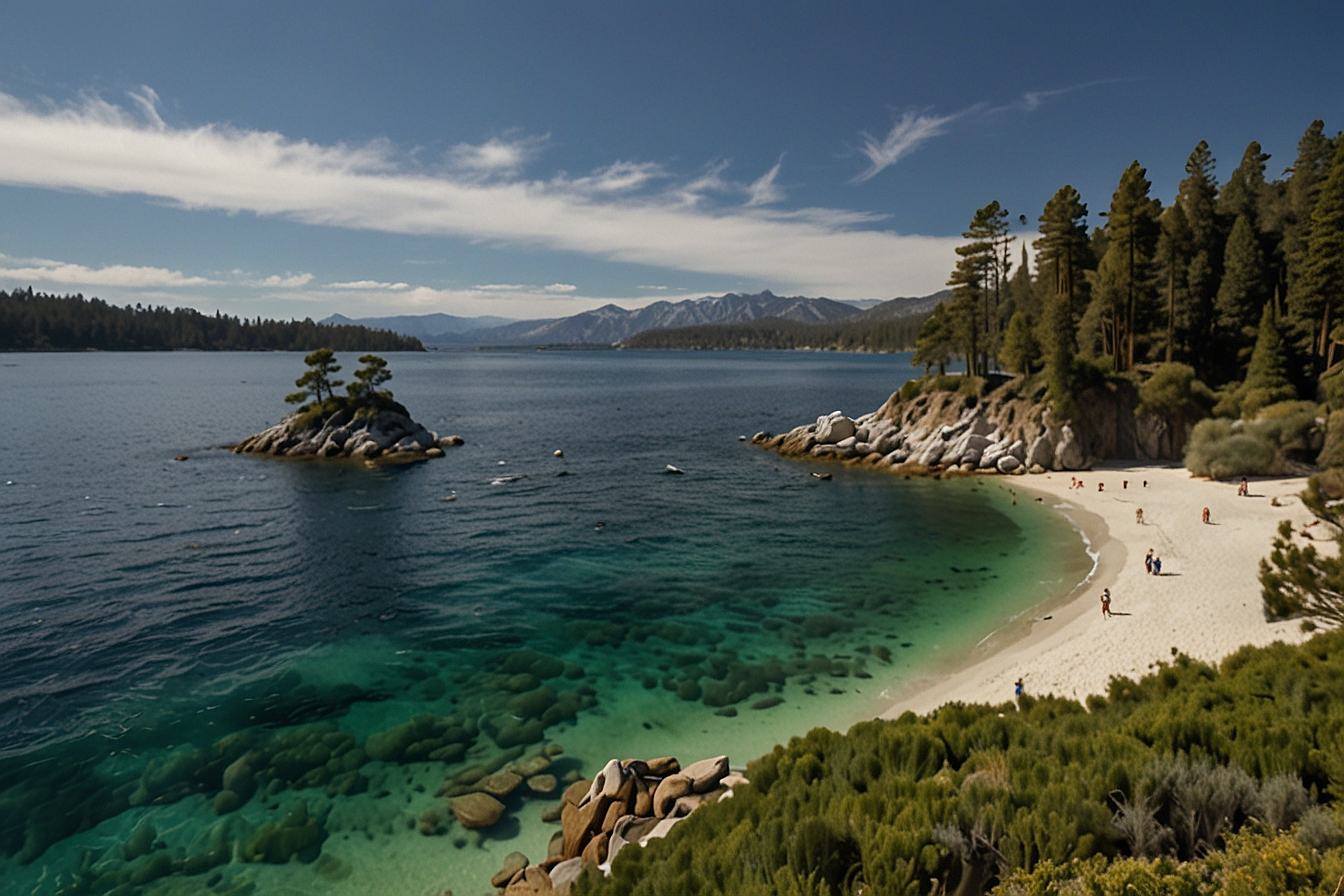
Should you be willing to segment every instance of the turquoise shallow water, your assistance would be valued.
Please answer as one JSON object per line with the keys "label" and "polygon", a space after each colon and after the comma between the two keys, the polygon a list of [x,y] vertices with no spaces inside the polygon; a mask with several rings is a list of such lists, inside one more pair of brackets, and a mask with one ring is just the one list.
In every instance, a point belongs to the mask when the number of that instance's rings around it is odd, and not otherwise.
{"label": "turquoise shallow water", "polygon": [[[819,723],[841,728],[882,708],[882,694],[968,648],[1006,620],[1080,579],[1089,564],[1067,523],[1035,504],[1015,506],[996,481],[910,482],[831,466],[832,482],[737,440],[761,428],[778,431],[837,407],[855,415],[874,408],[911,375],[907,356],[846,356],[794,353],[474,352],[392,356],[395,393],[426,426],[467,439],[445,459],[404,469],[327,466],[234,456],[217,448],[276,420],[301,360],[296,355],[32,355],[0,357],[0,379],[16,430],[0,466],[0,880],[16,892],[267,893],[476,893],[511,849],[541,858],[553,827],[540,821],[553,799],[511,794],[505,821],[481,833],[440,818],[444,780],[558,743],[555,777],[590,773],[612,756],[729,753],[736,765]],[[242,808],[218,802],[231,765]]]}

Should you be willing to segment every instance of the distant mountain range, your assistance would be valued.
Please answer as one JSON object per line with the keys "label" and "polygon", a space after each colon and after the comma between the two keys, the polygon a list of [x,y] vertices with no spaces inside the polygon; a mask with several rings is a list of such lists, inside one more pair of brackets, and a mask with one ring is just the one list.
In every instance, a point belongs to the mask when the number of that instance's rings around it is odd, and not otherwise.
{"label": "distant mountain range", "polygon": [[728,324],[777,319],[808,323],[820,323],[840,320],[879,321],[928,312],[951,293],[946,290],[924,297],[901,297],[882,302],[862,311],[854,304],[822,298],[776,296],[768,290],[754,295],[727,294],[673,302],[660,301],[631,311],[612,304],[564,318],[504,322],[499,318],[464,318],[441,314],[352,319],[333,314],[322,323],[354,323],[369,327],[384,328],[420,338],[427,346],[616,344],[644,331],[714,324]]}
{"label": "distant mountain range", "polygon": [[376,329],[385,329],[405,335],[419,338],[423,341],[432,341],[446,334],[462,334],[481,329],[513,323],[515,319],[491,316],[463,317],[440,313],[363,318],[354,320],[338,313],[334,314],[318,322],[324,324],[359,325]]}
{"label": "distant mountain range", "polygon": [[951,289],[944,289],[930,295],[921,297],[898,297],[880,303],[847,319],[847,322],[870,322],[888,320],[931,312],[940,303],[951,298]]}

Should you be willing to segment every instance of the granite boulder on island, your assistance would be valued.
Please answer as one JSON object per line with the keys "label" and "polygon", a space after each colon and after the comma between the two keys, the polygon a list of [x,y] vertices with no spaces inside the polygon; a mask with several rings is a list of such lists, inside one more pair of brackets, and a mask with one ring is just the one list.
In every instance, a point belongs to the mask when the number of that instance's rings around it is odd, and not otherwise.
{"label": "granite boulder on island", "polygon": [[267,429],[245,439],[232,448],[234,452],[291,457],[340,458],[387,461],[413,461],[444,456],[443,446],[462,445],[461,437],[451,436],[444,438],[413,420],[404,406],[394,400],[389,390],[377,388],[392,377],[385,360],[371,354],[360,357],[361,366],[343,396],[334,392],[344,381],[332,378],[340,369],[331,350],[322,348],[304,358],[308,369],[295,383],[303,390],[287,396],[286,401],[301,406]]}

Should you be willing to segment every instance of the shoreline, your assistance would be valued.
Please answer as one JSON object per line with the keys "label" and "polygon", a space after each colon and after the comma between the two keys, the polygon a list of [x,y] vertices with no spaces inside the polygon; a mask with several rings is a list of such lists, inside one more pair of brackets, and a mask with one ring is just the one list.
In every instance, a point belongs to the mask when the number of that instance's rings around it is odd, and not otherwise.
{"label": "shoreline", "polygon": [[[1084,701],[1089,694],[1104,694],[1112,677],[1139,677],[1178,652],[1215,664],[1245,644],[1300,643],[1308,638],[1297,620],[1269,623],[1263,617],[1258,571],[1260,559],[1268,555],[1279,521],[1290,518],[1297,529],[1314,519],[1298,496],[1305,486],[1305,477],[1262,478],[1252,483],[1251,498],[1236,498],[1234,484],[1195,479],[1182,466],[1109,463],[1088,471],[996,479],[1001,486],[1040,501],[1068,519],[1096,559],[1091,573],[1066,593],[1048,598],[987,636],[967,655],[937,674],[910,683],[878,717],[895,719],[905,712],[928,713],[949,702],[1011,702],[1015,680],[1021,676],[1028,696],[1056,696]],[[1162,576],[1146,575],[1142,558],[1151,547],[1164,559]],[[1112,589],[1114,618],[1102,618],[1099,599],[1102,588]],[[1199,522],[1203,506],[1211,509],[1211,525]],[[1069,489],[1071,477],[1086,483],[1082,490]],[[1144,525],[1135,522],[1135,510],[1144,507]]]}

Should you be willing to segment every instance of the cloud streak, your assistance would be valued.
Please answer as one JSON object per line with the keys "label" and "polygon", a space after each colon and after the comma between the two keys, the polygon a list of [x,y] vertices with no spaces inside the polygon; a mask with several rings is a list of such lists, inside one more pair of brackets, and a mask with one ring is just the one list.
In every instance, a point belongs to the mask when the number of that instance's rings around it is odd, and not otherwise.
{"label": "cloud streak", "polygon": [[[784,212],[757,205],[722,206],[706,198],[722,188],[721,167],[711,166],[689,184],[662,184],[667,175],[656,165],[623,162],[578,179],[523,180],[510,173],[519,156],[500,149],[473,156],[481,163],[467,174],[429,173],[411,168],[385,143],[322,145],[278,134],[213,124],[184,129],[90,96],[68,107],[32,106],[0,92],[0,184],[111,195],[141,195],[187,208],[247,212],[313,225],[463,239],[570,252],[610,261],[750,279],[779,288],[850,299],[937,290],[950,267],[955,239],[901,235],[876,228],[873,217],[825,207]],[[882,142],[893,159],[936,133],[946,119],[915,117],[905,132]],[[752,186],[762,201],[772,195],[773,174]],[[142,91],[140,108],[157,98]]]}
{"label": "cloud streak", "polygon": [[25,285],[32,283],[62,287],[106,287],[140,289],[176,288],[220,285],[222,281],[196,276],[188,276],[179,271],[164,268],[123,265],[112,265],[93,269],[83,265],[40,259],[14,259],[0,254],[0,278]]}
{"label": "cloud streak", "polygon": [[481,176],[502,175],[514,175],[541,152],[549,136],[526,137],[509,140],[493,138],[481,144],[459,144],[449,151],[449,164],[460,170]]}
{"label": "cloud streak", "polygon": [[853,179],[854,183],[866,182],[929,140],[945,133],[945,127],[962,113],[958,113],[942,116],[919,114],[907,110],[893,126],[884,139],[880,140],[865,132],[861,133],[863,144],[858,148],[869,160],[870,166]]}
{"label": "cloud streak", "polygon": [[748,198],[747,206],[751,207],[767,205],[782,201],[785,197],[784,191],[777,185],[776,180],[782,165],[782,157],[772,168],[758,179],[748,186],[747,191]]}
{"label": "cloud streak", "polygon": [[1062,88],[1024,92],[1014,101],[995,106],[982,102],[961,111],[941,116],[907,111],[895,122],[885,138],[879,140],[866,132],[860,132],[862,143],[858,150],[869,159],[869,167],[854,178],[851,183],[866,182],[930,140],[947,133],[947,127],[957,119],[987,117],[1010,111],[1034,112],[1052,98],[1098,86],[1126,81],[1123,77],[1084,82]]}

